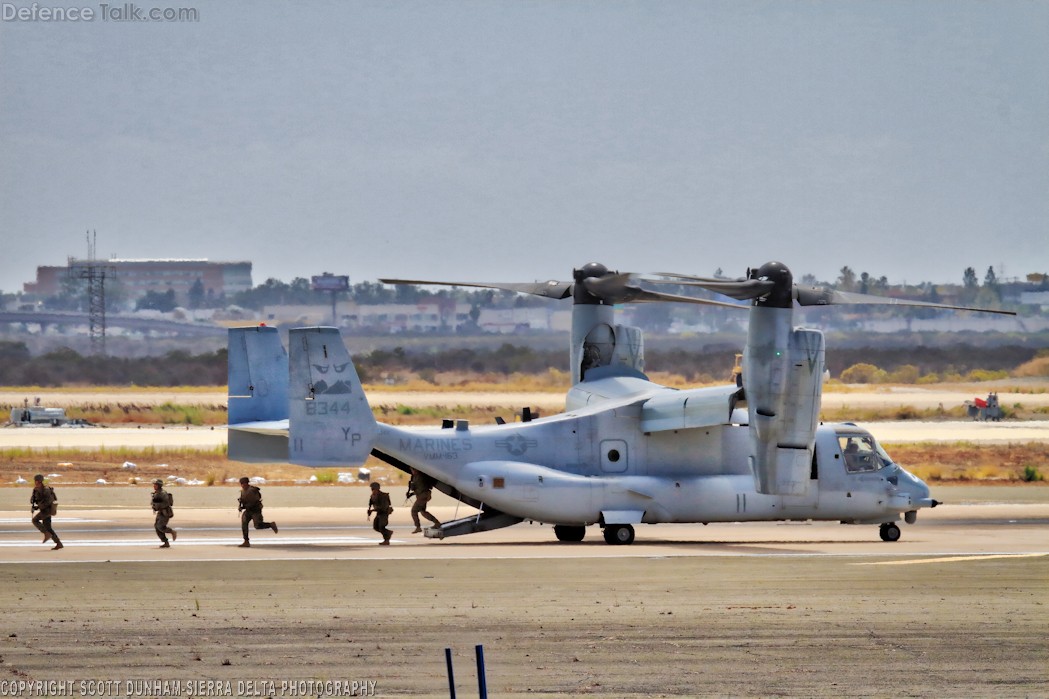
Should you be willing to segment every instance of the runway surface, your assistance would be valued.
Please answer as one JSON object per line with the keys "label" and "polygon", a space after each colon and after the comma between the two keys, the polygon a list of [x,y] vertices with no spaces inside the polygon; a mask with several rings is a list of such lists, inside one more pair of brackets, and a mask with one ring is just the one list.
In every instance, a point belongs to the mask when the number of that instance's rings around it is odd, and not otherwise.
{"label": "runway surface", "polygon": [[[352,696],[346,687],[366,686],[376,696],[448,697],[444,649],[451,649],[460,692],[475,697],[474,647],[484,647],[489,691],[502,698],[595,696],[1000,697],[1049,696],[1045,599],[1049,592],[1049,486],[932,486],[941,507],[923,511],[894,544],[880,541],[877,527],[818,522],[640,525],[633,546],[607,546],[595,526],[579,544],[558,543],[550,526],[523,523],[503,530],[437,541],[413,533],[401,491],[394,491],[393,544],[381,547],[365,516],[366,486],[264,487],[266,519],[278,522],[281,531],[250,531],[252,548],[241,548],[235,486],[174,487],[176,542],[162,550],[152,527],[148,486],[59,487],[60,509],[53,525],[67,546],[54,552],[29,522],[28,486],[0,488],[0,585],[5,632],[0,635],[0,695],[13,696],[10,682],[60,683],[73,697]],[[0,448],[212,448],[226,444],[225,429],[45,429],[0,429]],[[944,441],[1005,442],[1049,441],[1049,422],[960,423],[873,423],[864,425],[882,442]],[[824,395],[826,406],[912,405],[929,408],[971,397],[916,390]],[[439,495],[430,508],[442,521],[471,514]],[[456,404],[457,397],[389,395],[388,401]],[[1049,402],[1049,394],[1001,396],[1004,404]],[[508,405],[547,405],[524,395],[500,395]],[[303,693],[299,681],[346,682]],[[225,402],[220,394],[196,402]],[[106,398],[86,393],[86,403]]]}
{"label": "runway surface", "polygon": [[[1049,504],[1028,502],[951,505],[921,511],[916,525],[900,524],[903,533],[900,542],[882,543],[875,525],[843,525],[831,522],[794,522],[638,525],[635,544],[627,546],[606,545],[597,526],[588,528],[585,542],[570,544],[557,542],[550,526],[524,523],[495,531],[437,540],[412,533],[406,509],[395,513],[390,525],[396,534],[390,547],[380,547],[361,507],[267,507],[265,516],[278,522],[280,532],[250,530],[252,548],[243,550],[236,510],[178,507],[172,523],[180,536],[170,549],[161,549],[147,508],[69,510],[52,521],[66,548],[52,552],[29,522],[26,512],[0,511],[0,563],[189,561],[310,560],[504,559],[629,558],[727,556],[746,557],[850,556],[883,559],[946,559],[957,556],[1049,556]],[[454,507],[430,508],[442,521],[455,517]]]}
{"label": "runway surface", "polygon": [[[251,530],[252,548],[242,549],[232,487],[177,489],[174,525],[180,536],[170,549],[158,549],[145,487],[67,488],[55,527],[68,546],[53,552],[30,525],[25,488],[0,488],[0,587],[4,592],[4,634],[0,634],[1,679],[71,684],[70,696],[355,696],[347,690],[296,693],[299,681],[367,681],[375,696],[448,697],[444,649],[451,650],[459,693],[476,697],[475,646],[485,649],[487,689],[499,697],[657,696],[918,697],[1028,697],[1049,695],[1044,599],[1049,590],[1049,487],[939,487],[936,494],[951,503],[922,513],[895,544],[880,541],[876,527],[806,522],[639,526],[633,546],[608,546],[593,527],[581,544],[557,543],[549,526],[521,524],[497,531],[434,542],[412,533],[406,508],[393,513],[394,544],[382,547],[364,516],[365,487],[265,487],[266,518],[278,521],[280,532]],[[448,501],[430,508],[443,520],[457,515]],[[199,682],[217,682],[218,690],[201,692]]]}

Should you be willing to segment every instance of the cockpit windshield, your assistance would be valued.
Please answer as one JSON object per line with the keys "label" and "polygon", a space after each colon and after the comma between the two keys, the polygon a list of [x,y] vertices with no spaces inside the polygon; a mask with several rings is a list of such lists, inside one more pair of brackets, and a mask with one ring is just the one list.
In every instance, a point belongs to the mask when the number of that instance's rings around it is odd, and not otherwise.
{"label": "cockpit windshield", "polygon": [[871,435],[857,435],[839,435],[838,440],[844,458],[846,471],[850,473],[859,473],[876,471],[892,464],[892,460]]}

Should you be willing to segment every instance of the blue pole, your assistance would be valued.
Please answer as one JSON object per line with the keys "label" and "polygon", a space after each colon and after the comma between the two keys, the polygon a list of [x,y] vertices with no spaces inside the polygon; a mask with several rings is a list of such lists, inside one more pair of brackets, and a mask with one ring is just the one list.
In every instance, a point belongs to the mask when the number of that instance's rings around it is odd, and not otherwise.
{"label": "blue pole", "polygon": [[445,653],[448,676],[450,695],[450,699],[456,699],[456,695],[454,681],[454,676],[452,660],[452,653],[450,648],[446,648]]}
{"label": "blue pole", "polygon": [[476,648],[479,695],[480,699],[487,699],[487,694],[486,685],[484,664],[483,645],[477,645]]}

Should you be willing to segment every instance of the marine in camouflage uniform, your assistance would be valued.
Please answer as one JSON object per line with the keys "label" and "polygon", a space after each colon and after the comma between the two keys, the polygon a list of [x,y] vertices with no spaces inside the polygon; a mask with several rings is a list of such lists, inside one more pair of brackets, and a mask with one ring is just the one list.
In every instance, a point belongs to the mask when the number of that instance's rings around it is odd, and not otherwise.
{"label": "marine in camouflage uniform", "polygon": [[153,482],[154,490],[152,496],[152,509],[155,514],[155,530],[162,543],[160,548],[170,548],[166,534],[171,534],[172,540],[177,540],[177,533],[167,525],[173,516],[173,496],[163,489],[163,481],[158,479]]}
{"label": "marine in camouflage uniform", "polygon": [[242,489],[238,499],[238,508],[241,514],[243,541],[238,547],[250,547],[248,528],[249,522],[253,522],[255,529],[272,529],[276,535],[278,530],[277,523],[263,521],[262,511],[263,507],[260,488],[251,485],[248,477],[241,477],[240,484]]}
{"label": "marine in camouflage uniform", "polygon": [[438,528],[441,524],[438,519],[427,511],[428,502],[432,499],[433,480],[429,476],[412,467],[411,471],[412,475],[407,493],[408,499],[415,495],[415,502],[411,509],[411,514],[415,527],[412,533],[420,533],[422,530],[420,522],[420,515],[430,521]]}
{"label": "marine in camouflage uniform", "polygon": [[373,529],[384,537],[380,545],[389,545],[393,532],[387,527],[389,520],[389,515],[393,510],[389,494],[382,491],[380,483],[374,482],[370,484],[371,492],[367,514],[369,519],[374,512]]}
{"label": "marine in camouflage uniform", "polygon": [[31,495],[31,511],[36,511],[31,520],[33,524],[44,536],[42,544],[50,540],[54,542],[53,550],[65,548],[52,527],[52,517],[57,507],[57,500],[53,488],[44,484],[44,477],[41,473],[34,476],[34,488]]}

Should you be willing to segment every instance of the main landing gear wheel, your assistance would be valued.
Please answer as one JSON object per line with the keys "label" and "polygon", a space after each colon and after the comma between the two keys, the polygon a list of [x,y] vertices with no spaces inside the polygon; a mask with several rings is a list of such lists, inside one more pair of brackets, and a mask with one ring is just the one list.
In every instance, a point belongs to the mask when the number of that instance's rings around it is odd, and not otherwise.
{"label": "main landing gear wheel", "polygon": [[892,542],[899,541],[901,534],[900,528],[894,523],[884,523],[880,525],[880,536],[883,541]]}
{"label": "main landing gear wheel", "polygon": [[562,542],[579,542],[583,540],[585,535],[585,526],[558,525],[554,525],[554,532],[557,539]]}
{"label": "main landing gear wheel", "polygon": [[627,545],[633,543],[635,534],[633,527],[628,524],[623,525],[606,525],[604,529],[604,538],[607,543],[613,545]]}

